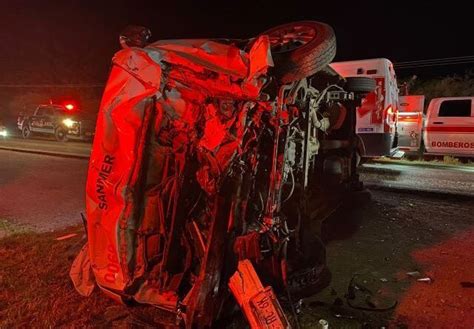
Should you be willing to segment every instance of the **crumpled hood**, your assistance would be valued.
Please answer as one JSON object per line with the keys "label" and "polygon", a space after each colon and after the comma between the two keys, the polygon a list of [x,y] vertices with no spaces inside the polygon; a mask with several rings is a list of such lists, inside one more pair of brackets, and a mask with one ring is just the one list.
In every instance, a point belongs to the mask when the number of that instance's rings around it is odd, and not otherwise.
{"label": "crumpled hood", "polygon": [[[179,180],[171,177],[181,177],[186,157],[186,149],[192,147],[202,150],[199,157],[202,167],[196,174],[203,190],[211,195],[216,189],[217,175],[225,169],[233,155],[239,151],[241,130],[240,113],[236,110],[228,111],[212,102],[204,103],[210,99],[223,98],[231,100],[259,100],[267,69],[273,65],[268,37],[263,36],[255,39],[248,53],[234,46],[207,40],[170,40],[156,42],[143,49],[135,48],[123,49],[114,56],[113,64],[101,103],[90,161],[86,189],[86,204],[88,235],[88,248],[84,248],[71,276],[76,288],[85,296],[91,293],[90,278],[85,279],[89,269],[78,269],[80,264],[91,269],[97,284],[115,298],[132,298],[142,303],[148,303],[172,310],[176,308],[178,298],[175,291],[163,289],[158,293],[149,272],[154,271],[154,278],[166,283],[164,287],[170,287],[171,277],[164,278],[154,260],[162,245],[167,246],[166,233],[168,220],[177,210]],[[198,134],[195,127],[200,122],[203,133]]]}

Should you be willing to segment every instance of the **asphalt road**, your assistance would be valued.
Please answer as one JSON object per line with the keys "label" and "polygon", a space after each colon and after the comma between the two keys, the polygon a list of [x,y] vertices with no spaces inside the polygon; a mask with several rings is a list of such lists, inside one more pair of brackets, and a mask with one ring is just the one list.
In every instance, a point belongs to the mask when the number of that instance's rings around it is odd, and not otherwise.
{"label": "asphalt road", "polygon": [[14,225],[37,231],[49,231],[80,223],[80,213],[84,211],[85,185],[88,164],[87,160],[60,157],[0,150],[0,221],[6,221]]}
{"label": "asphalt road", "polygon": [[89,143],[74,141],[60,142],[50,139],[38,137],[39,138],[25,140],[20,138],[10,137],[12,138],[0,138],[0,150],[14,150],[22,152],[26,152],[42,154],[57,154],[65,156],[85,158],[89,157],[91,150],[91,144]]}
{"label": "asphalt road", "polygon": [[413,165],[405,165],[381,163],[375,163],[371,164],[364,164],[361,169],[361,178],[366,185],[404,189],[446,193],[469,195],[474,197],[474,167],[470,166],[430,166],[432,167]]}
{"label": "asphalt road", "polygon": [[[372,191],[372,201],[359,208],[340,211],[327,221],[323,231],[323,237],[327,244],[327,261],[332,274],[332,284],[320,293],[305,301],[306,307],[302,313],[301,328],[316,328],[318,319],[326,319],[333,328],[474,328],[474,289],[462,287],[461,282],[474,282],[474,215],[474,200],[460,200],[455,197],[450,198],[381,191]],[[366,294],[355,290],[355,298],[351,302],[345,297],[352,279],[370,292],[373,305],[368,307]],[[394,308],[384,311],[374,312],[372,308],[383,308],[388,307],[397,301]],[[429,283],[416,281],[429,278]],[[361,311],[355,307],[365,307],[367,311]]]}
{"label": "asphalt road", "polygon": [[[371,163],[369,164],[364,164],[361,169],[361,178],[368,186],[383,187],[436,192],[460,194],[474,196],[474,166],[438,166],[403,165],[387,163]],[[82,158],[87,159],[91,151],[91,144],[82,142],[71,141],[64,143],[58,142],[50,139],[40,138],[26,140],[19,138],[8,138],[6,139],[0,139],[0,150],[13,150],[23,152],[31,152],[41,154],[55,154],[70,157]]]}
{"label": "asphalt road", "polygon": [[[0,140],[0,221],[22,225],[37,231],[45,231],[58,229],[80,222],[80,212],[84,212],[84,189],[88,165],[87,158],[90,153],[90,144],[76,142],[60,143],[48,140],[26,140],[14,139]],[[459,166],[443,167],[426,167],[390,164],[365,164],[361,169],[361,178],[366,185],[374,187],[386,187],[422,191],[427,191],[460,194],[474,196],[474,167]],[[59,153],[66,156],[54,156],[29,152]],[[1,148],[20,150],[21,152],[9,151]],[[67,158],[71,156],[84,158]]]}

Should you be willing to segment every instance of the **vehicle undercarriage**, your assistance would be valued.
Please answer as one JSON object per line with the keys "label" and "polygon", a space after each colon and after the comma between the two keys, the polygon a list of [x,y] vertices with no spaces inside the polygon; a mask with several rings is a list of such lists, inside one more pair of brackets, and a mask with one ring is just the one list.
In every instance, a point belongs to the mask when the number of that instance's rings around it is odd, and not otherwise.
{"label": "vehicle undercarriage", "polygon": [[[355,132],[355,111],[363,94],[359,88],[357,93],[347,88],[348,83],[327,66],[335,55],[335,39],[331,27],[317,22],[300,22],[280,26],[249,40],[168,40],[145,44],[149,34],[145,29],[133,28],[120,39],[125,48],[115,55],[109,80],[103,96],[90,163],[86,193],[88,243],[74,263],[71,274],[76,287],[84,296],[90,294],[95,282],[109,295],[126,304],[140,303],[152,305],[169,314],[174,326],[192,328],[206,328],[232,313],[236,300],[252,328],[287,328],[291,326],[279,301],[291,306],[293,301],[317,292],[329,284],[330,273],[326,265],[324,244],[320,240],[320,223],[342,203],[347,195],[362,188],[357,175],[359,140]],[[364,80],[368,92],[373,87]]]}

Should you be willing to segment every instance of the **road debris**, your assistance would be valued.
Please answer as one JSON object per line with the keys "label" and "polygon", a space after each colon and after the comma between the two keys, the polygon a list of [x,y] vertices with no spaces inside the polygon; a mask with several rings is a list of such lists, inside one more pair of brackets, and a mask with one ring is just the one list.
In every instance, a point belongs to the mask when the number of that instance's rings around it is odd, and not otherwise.
{"label": "road debris", "polygon": [[301,314],[303,310],[304,304],[304,303],[303,299],[299,299],[294,306],[293,305],[296,314]]}
{"label": "road debris", "polygon": [[356,274],[351,280],[348,286],[348,290],[345,296],[348,305],[353,308],[356,309],[368,311],[387,311],[393,309],[397,305],[398,301],[385,297],[381,296],[377,296],[368,288],[355,281]]}
{"label": "road debris", "polygon": [[407,272],[406,275],[412,277],[418,277],[422,274],[418,271],[413,271],[411,272]]}
{"label": "road debris", "polygon": [[327,320],[323,319],[320,319],[318,323],[318,327],[316,328],[321,329],[327,329],[329,328],[329,324]]}
{"label": "road debris", "polygon": [[72,234],[68,234],[63,236],[58,237],[54,240],[59,241],[60,241],[64,240],[69,239],[78,235],[77,233],[70,233]]}
{"label": "road debris", "polygon": [[423,277],[425,278],[420,278],[416,280],[419,282],[431,283],[430,284],[433,282],[433,279],[429,277]]}
{"label": "road debris", "polygon": [[357,316],[350,314],[346,312],[334,312],[333,315],[335,318],[348,319],[352,320],[357,319]]}

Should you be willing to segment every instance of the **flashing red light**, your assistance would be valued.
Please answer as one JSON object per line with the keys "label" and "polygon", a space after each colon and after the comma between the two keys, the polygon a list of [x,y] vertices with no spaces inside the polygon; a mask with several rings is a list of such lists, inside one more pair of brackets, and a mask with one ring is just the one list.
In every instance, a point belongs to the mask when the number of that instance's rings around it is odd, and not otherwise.
{"label": "flashing red light", "polygon": [[67,110],[73,110],[74,109],[74,105],[72,104],[66,104],[65,107]]}

